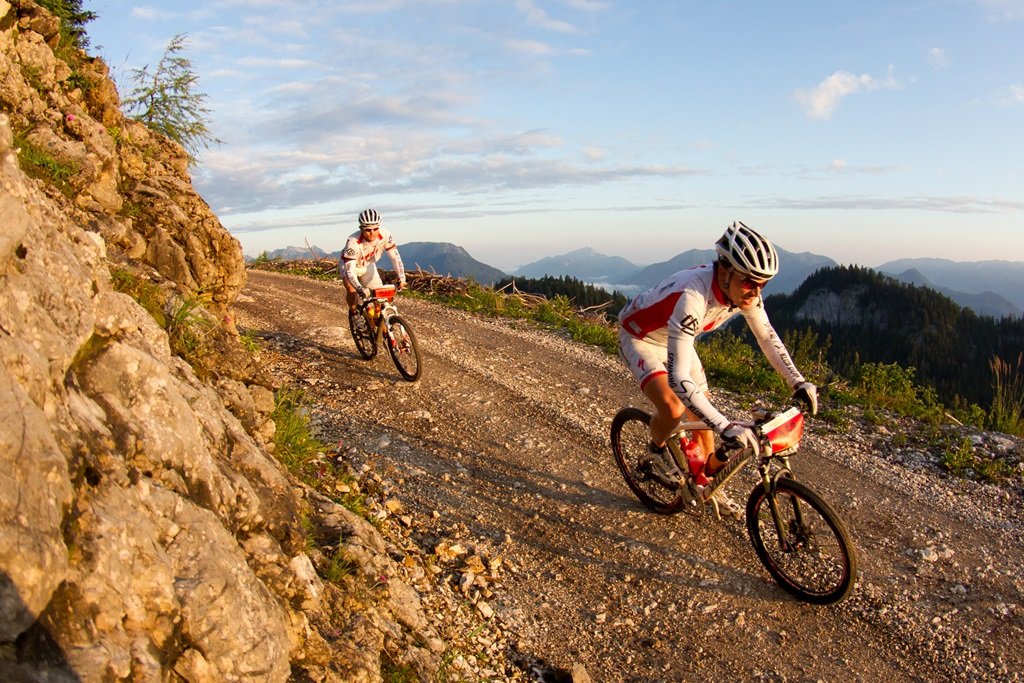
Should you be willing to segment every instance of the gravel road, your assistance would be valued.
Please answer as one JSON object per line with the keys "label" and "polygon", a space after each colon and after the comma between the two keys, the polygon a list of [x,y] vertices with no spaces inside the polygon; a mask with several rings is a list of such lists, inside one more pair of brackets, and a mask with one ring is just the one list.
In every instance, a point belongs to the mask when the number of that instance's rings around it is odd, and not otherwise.
{"label": "gravel road", "polygon": [[[845,428],[814,420],[794,465],[798,475],[843,514],[858,547],[861,575],[852,597],[837,606],[818,607],[798,602],[776,585],[757,561],[742,524],[693,513],[664,517],[646,511],[628,491],[613,462],[608,437],[611,419],[621,406],[645,404],[620,360],[527,324],[479,317],[408,297],[398,299],[402,314],[416,330],[426,372],[417,384],[402,381],[386,353],[369,362],[359,358],[342,317],[340,284],[252,270],[236,310],[239,326],[259,336],[277,376],[302,387],[316,406],[315,419],[323,437],[395,479],[402,508],[419,521],[410,538],[431,553],[440,542],[469,544],[502,561],[501,580],[487,590],[494,620],[518,656],[564,670],[584,668],[592,681],[1017,681],[1024,677],[1024,527],[1021,489],[948,478],[925,448],[916,446],[913,423],[881,428],[852,416]],[[742,503],[753,480],[748,471],[729,484],[734,498]],[[713,398],[739,417],[738,398],[720,392]],[[1001,438],[996,446],[1020,455],[1021,441]]]}

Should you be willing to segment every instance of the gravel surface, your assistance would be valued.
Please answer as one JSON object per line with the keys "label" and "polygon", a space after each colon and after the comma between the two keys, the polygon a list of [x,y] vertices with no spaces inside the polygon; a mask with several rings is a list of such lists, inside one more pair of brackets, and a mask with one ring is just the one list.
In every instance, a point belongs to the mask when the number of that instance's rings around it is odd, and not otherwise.
{"label": "gravel surface", "polygon": [[[607,681],[1018,681],[1024,671],[1024,596],[1022,487],[986,484],[946,476],[913,422],[876,426],[851,413],[843,427],[813,419],[793,468],[845,518],[859,550],[860,578],[852,597],[836,606],[818,607],[798,602],[774,583],[753,553],[742,523],[695,512],[663,517],[645,510],[625,486],[613,461],[608,436],[611,419],[622,405],[646,406],[620,360],[525,323],[482,318],[409,297],[398,301],[403,316],[416,331],[426,370],[419,383],[403,382],[386,353],[366,362],[355,352],[341,308],[341,285],[250,270],[248,284],[236,307],[239,326],[261,338],[265,356],[278,379],[301,386],[315,406],[315,423],[325,441],[341,443],[341,451],[356,471],[379,473],[406,514],[407,538],[439,561],[475,554],[496,566],[479,568],[488,581],[466,580],[467,570],[449,574],[488,622],[486,647],[494,651],[494,669],[479,673],[481,680],[537,678]],[[975,433],[974,443],[1021,467],[1021,440]],[[750,469],[729,483],[730,494],[742,503],[754,480]],[[741,398],[719,393],[713,398],[739,416]],[[516,662],[515,676],[500,663]]]}

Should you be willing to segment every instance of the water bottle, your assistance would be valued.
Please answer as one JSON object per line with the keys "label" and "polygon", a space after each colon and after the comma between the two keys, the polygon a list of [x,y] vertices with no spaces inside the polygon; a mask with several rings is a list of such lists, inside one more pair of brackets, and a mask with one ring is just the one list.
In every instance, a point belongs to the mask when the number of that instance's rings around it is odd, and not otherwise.
{"label": "water bottle", "polygon": [[699,486],[707,486],[711,483],[704,471],[706,464],[707,457],[698,441],[694,440],[690,440],[683,437],[681,440],[682,449],[687,461],[688,466],[693,478],[693,482]]}
{"label": "water bottle", "polygon": [[685,437],[681,437],[681,444],[683,452],[687,460],[690,471],[695,477],[702,473],[706,458],[700,445],[696,440],[690,440]]}

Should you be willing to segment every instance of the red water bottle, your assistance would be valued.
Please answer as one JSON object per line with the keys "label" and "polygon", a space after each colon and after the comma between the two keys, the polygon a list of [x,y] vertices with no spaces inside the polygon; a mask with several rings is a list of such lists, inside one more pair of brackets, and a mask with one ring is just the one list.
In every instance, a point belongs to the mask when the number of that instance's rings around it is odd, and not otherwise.
{"label": "red water bottle", "polygon": [[683,437],[681,443],[690,471],[693,476],[696,484],[704,486],[710,483],[703,473],[706,457],[702,448],[697,440],[690,440]]}

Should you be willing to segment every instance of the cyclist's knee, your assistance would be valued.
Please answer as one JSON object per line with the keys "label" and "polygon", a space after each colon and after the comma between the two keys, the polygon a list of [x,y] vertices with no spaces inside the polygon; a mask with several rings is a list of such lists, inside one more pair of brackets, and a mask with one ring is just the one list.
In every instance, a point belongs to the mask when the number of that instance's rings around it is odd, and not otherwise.
{"label": "cyclist's knee", "polygon": [[686,413],[685,409],[681,402],[677,400],[675,401],[669,401],[659,408],[659,413],[663,415],[666,419],[670,419],[677,423],[680,422]]}

